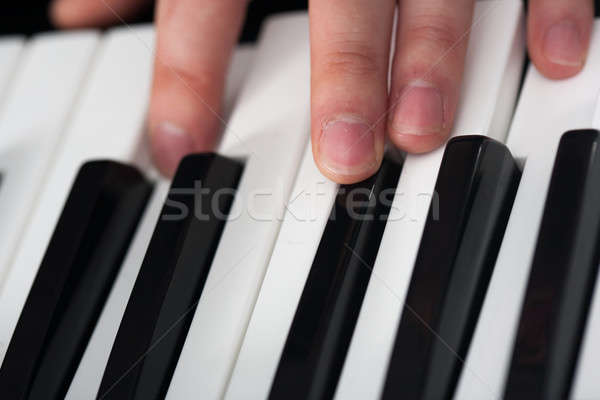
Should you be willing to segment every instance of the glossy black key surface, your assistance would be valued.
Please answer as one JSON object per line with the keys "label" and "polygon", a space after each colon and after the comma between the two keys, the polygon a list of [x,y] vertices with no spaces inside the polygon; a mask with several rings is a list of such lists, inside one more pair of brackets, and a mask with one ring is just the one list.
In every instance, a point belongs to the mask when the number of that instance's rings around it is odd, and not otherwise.
{"label": "glossy black key surface", "polygon": [[97,161],[83,164],[72,187],[22,311],[0,370],[0,398],[5,399],[56,399],[63,398],[75,372],[131,240],[152,189],[151,185],[135,168],[110,161]]}
{"label": "glossy black key surface", "polygon": [[215,154],[188,155],[180,164],[154,232],[133,289],[103,376],[98,398],[107,399],[159,399],[165,396],[208,274],[228,214],[233,201],[233,196],[243,169],[242,164]]}
{"label": "glossy black key surface", "polygon": [[516,193],[521,173],[509,150],[502,144],[484,136],[463,136],[451,140],[447,145],[436,182],[434,199],[431,203],[395,340],[382,398],[387,399],[451,399],[477,320]]}
{"label": "glossy black key surface", "polygon": [[331,398],[335,390],[375,260],[401,170],[401,164],[386,158],[377,174],[361,183],[341,186],[323,234],[293,320],[270,393],[270,399],[324,399]]}
{"label": "glossy black key surface", "polygon": [[504,396],[508,399],[564,399],[568,397],[598,270],[600,250],[600,132],[593,130],[569,131],[561,139],[556,157],[538,237],[521,314]]}

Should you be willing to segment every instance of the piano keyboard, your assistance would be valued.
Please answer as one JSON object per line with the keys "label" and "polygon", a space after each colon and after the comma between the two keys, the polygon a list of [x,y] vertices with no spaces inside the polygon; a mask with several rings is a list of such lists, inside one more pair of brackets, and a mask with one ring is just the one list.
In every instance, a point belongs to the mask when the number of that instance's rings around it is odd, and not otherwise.
{"label": "piano keyboard", "polygon": [[309,52],[307,16],[302,13],[274,16],[265,25],[257,44],[236,48],[226,85],[223,138],[215,153],[190,155],[182,161],[172,181],[159,176],[151,164],[144,130],[153,61],[154,30],[147,26],[121,27],[104,33],[86,31],[0,39],[0,379],[2,399],[381,399],[600,399],[597,365],[600,360],[600,286],[597,282],[600,253],[600,131],[600,74],[600,29],[594,33],[586,66],[579,75],[564,81],[549,81],[529,65],[521,83],[525,59],[524,16],[521,0],[477,1],[470,37],[460,103],[449,143],[426,155],[406,155],[389,148],[378,174],[355,185],[337,185],[322,176],[313,162],[309,138]]}

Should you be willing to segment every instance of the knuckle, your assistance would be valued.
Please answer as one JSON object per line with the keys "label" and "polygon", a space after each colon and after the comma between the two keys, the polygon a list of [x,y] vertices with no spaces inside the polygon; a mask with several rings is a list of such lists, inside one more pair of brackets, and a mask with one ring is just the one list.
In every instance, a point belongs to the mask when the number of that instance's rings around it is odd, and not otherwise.
{"label": "knuckle", "polygon": [[166,86],[174,85],[182,89],[193,92],[196,96],[200,96],[208,101],[218,95],[218,89],[215,83],[219,81],[211,72],[201,68],[191,68],[185,64],[163,64],[160,72],[156,77],[168,85]]}
{"label": "knuckle", "polygon": [[181,67],[173,66],[172,71],[176,78],[176,79],[180,80],[183,85],[197,93],[206,96],[212,94],[215,90],[216,77],[209,71],[199,68],[192,69],[185,67]]}
{"label": "knuckle", "polygon": [[345,42],[333,47],[335,48],[325,54],[322,59],[322,66],[326,74],[342,74],[360,76],[372,76],[378,74],[382,69],[380,57],[373,49],[366,45],[349,42]]}
{"label": "knuckle", "polygon": [[423,15],[413,19],[410,25],[405,28],[406,39],[412,42],[424,42],[434,44],[445,49],[450,48],[460,41],[461,34],[456,26],[450,18],[442,15]]}
{"label": "knuckle", "polygon": [[157,52],[155,60],[157,78],[169,82],[186,87],[196,92],[208,95],[214,91],[215,85],[224,79],[224,68],[211,61],[199,56],[194,56],[193,53],[186,49],[192,46],[182,46],[180,49],[175,46],[160,46]]}

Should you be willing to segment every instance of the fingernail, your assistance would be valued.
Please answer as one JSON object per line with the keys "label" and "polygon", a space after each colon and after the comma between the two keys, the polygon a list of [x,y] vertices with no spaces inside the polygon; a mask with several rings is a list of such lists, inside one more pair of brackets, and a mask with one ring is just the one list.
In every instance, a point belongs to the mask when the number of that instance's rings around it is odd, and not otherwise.
{"label": "fingernail", "polygon": [[168,176],[173,175],[179,163],[183,157],[193,151],[193,141],[191,136],[182,128],[170,122],[162,122],[155,127],[151,133],[151,140],[152,154],[156,164],[162,173]]}
{"label": "fingernail", "polygon": [[440,91],[430,83],[419,80],[407,85],[400,95],[400,98],[392,117],[391,130],[393,134],[410,135],[428,135],[437,134],[441,132],[444,126],[444,110],[442,97]]}
{"label": "fingernail", "polygon": [[549,28],[545,35],[544,44],[544,53],[547,59],[553,63],[566,66],[579,66],[583,63],[585,55],[583,46],[579,31],[575,23],[568,21],[564,21],[556,24]]}
{"label": "fingernail", "polygon": [[364,173],[371,169],[376,165],[375,142],[373,129],[369,125],[359,118],[352,116],[342,116],[330,121],[323,125],[320,141],[319,149],[322,165],[335,174],[344,175],[351,175]]}

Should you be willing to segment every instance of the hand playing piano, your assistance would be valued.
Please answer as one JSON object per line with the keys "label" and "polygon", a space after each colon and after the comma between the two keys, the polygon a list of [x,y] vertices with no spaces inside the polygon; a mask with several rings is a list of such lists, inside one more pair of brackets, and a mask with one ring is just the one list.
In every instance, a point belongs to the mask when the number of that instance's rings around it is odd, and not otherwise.
{"label": "hand playing piano", "polygon": [[[390,91],[387,82],[395,0],[310,0],[312,92],[311,119],[313,151],[318,166],[325,175],[339,183],[352,183],[368,177],[376,171],[382,161],[385,137],[402,150],[414,153],[427,152],[441,145],[449,135],[457,105],[468,35],[472,23],[473,0],[404,0],[399,2]],[[243,21],[247,2],[242,0],[160,0],[157,7],[156,18],[158,35],[149,122],[151,140],[157,166],[167,175],[172,174],[181,157],[189,152],[208,150],[214,146],[223,121],[219,116],[227,67]],[[529,0],[528,45],[531,59],[542,73],[553,79],[567,78],[579,72],[585,62],[594,12],[593,0]],[[64,28],[105,25],[129,20],[147,0],[54,0],[51,13],[56,24]]]}

